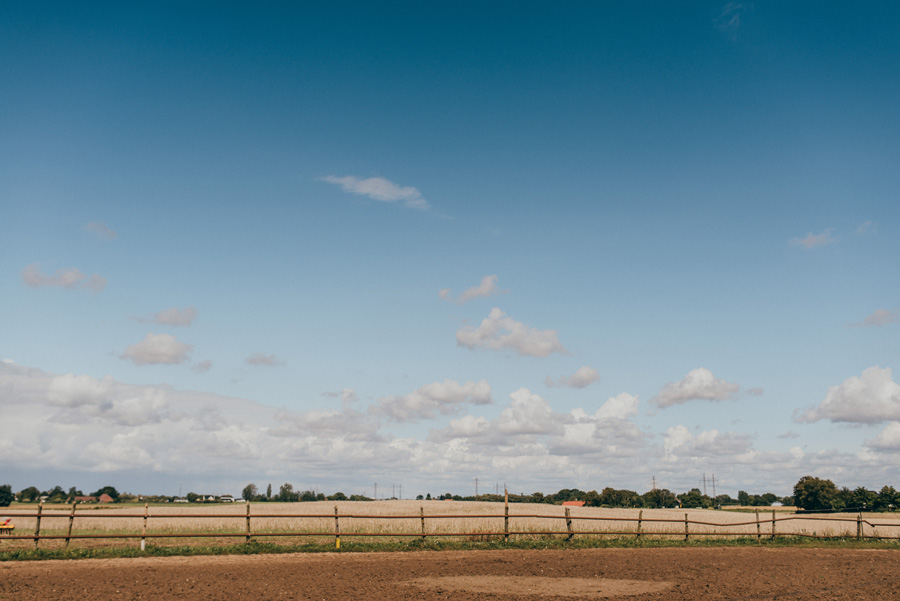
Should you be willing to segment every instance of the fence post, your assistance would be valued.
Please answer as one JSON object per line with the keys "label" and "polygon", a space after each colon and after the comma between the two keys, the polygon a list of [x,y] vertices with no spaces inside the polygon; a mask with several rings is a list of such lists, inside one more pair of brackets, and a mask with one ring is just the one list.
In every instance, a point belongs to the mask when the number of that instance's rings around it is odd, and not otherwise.
{"label": "fence post", "polygon": [[251,522],[250,503],[249,499],[246,503],[246,528],[245,543],[248,544],[251,542]]}
{"label": "fence post", "polygon": [[509,533],[509,511],[508,490],[504,489],[504,542],[508,542],[510,534]]}
{"label": "fence post", "polygon": [[574,535],[573,527],[570,512],[570,507],[565,507],[565,515],[567,531],[568,533],[567,540],[570,541],[573,539]]}
{"label": "fence post", "polygon": [[636,539],[640,539],[642,532],[642,512],[643,514],[642,508],[639,512],[639,514],[637,524],[637,528]]}
{"label": "fence post", "polygon": [[771,539],[775,541],[776,533],[776,513],[774,509],[772,511],[772,532]]}
{"label": "fence post", "polygon": [[759,519],[759,510],[758,507],[755,511],[756,517],[756,526],[758,543],[761,542],[760,520]]}
{"label": "fence post", "polygon": [[141,540],[140,547],[141,551],[145,551],[146,545],[146,539],[147,523],[149,515],[149,504],[145,502],[145,509],[144,516],[142,522]]}
{"label": "fence post", "polygon": [[421,537],[424,544],[426,537],[426,528],[424,511],[424,507],[420,506],[420,510],[421,530],[422,535]]}
{"label": "fence post", "polygon": [[36,516],[36,525],[34,533],[34,548],[38,549],[40,531],[41,515],[42,515],[43,501],[40,500]]}
{"label": "fence post", "polygon": [[862,536],[862,521],[861,512],[859,512],[857,518],[857,540],[860,540]]}
{"label": "fence post", "polygon": [[335,523],[335,548],[340,550],[340,530],[338,512],[338,507],[334,505]]}
{"label": "fence post", "polygon": [[68,526],[67,533],[65,541],[65,548],[68,548],[71,536],[76,507],[76,503],[73,501],[71,510],[68,521]]}
{"label": "fence post", "polygon": [[688,541],[689,535],[689,526],[688,515],[689,514],[685,513],[684,523],[685,533],[685,541]]}

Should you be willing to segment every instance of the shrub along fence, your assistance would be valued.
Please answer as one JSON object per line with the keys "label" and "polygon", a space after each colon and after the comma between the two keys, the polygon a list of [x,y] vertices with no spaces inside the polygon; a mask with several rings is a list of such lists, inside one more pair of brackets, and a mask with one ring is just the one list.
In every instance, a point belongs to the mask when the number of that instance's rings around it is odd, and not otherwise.
{"label": "shrub along fence", "polygon": [[[10,529],[0,536],[0,541],[32,540],[35,549],[42,540],[64,541],[66,549],[73,539],[139,539],[142,551],[148,539],[233,538],[249,543],[254,539],[273,537],[301,537],[333,540],[336,548],[340,548],[342,538],[367,538],[378,537],[426,539],[439,537],[472,540],[508,540],[512,537],[561,536],[571,541],[575,536],[609,536],[682,538],[735,537],[755,537],[759,541],[778,537],[829,538],[854,538],[858,540],[900,540],[900,535],[878,534],[875,529],[900,528],[900,523],[871,522],[860,513],[854,518],[816,516],[816,522],[838,522],[838,532],[825,534],[785,528],[784,523],[811,518],[802,514],[777,516],[775,511],[761,513],[757,510],[753,520],[722,523],[691,518],[688,512],[682,518],[645,517],[643,509],[635,516],[573,515],[567,506],[563,514],[510,514],[508,501],[501,513],[427,513],[420,505],[418,514],[340,513],[336,505],[333,513],[291,513],[251,512],[250,502],[243,513],[202,513],[191,511],[153,515],[148,504],[139,512],[118,512],[100,516],[97,511],[78,511],[74,503],[66,513],[44,513],[43,503],[34,511],[9,513],[17,518],[33,518],[34,533],[20,533]],[[202,529],[187,532],[168,529],[152,530],[151,522],[163,519],[167,521],[185,519],[215,519],[241,522],[241,526],[234,530]],[[80,519],[104,520],[141,519],[140,531],[78,531],[74,529],[76,517]],[[325,528],[307,529],[289,528],[277,529],[253,528],[253,519],[258,524],[267,519],[314,520],[330,524]],[[428,528],[427,521],[433,524],[438,520],[448,520],[453,523],[483,520],[503,525],[502,529],[484,530],[453,527],[446,529]],[[534,519],[558,523],[559,527],[531,529],[511,528],[511,521]],[[352,525],[357,521],[407,521],[399,529],[361,528]],[[67,519],[67,527],[42,531],[42,520],[46,521]],[[585,528],[577,529],[575,523],[584,523]],[[416,523],[417,527],[410,529],[409,522]]]}

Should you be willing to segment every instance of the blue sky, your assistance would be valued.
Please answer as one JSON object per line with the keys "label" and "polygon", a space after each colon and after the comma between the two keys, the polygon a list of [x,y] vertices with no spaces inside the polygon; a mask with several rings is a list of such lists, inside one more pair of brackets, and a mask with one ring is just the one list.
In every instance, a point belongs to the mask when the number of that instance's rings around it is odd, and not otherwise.
{"label": "blue sky", "polygon": [[405,494],[474,491],[474,481],[507,483],[515,492],[613,486],[646,491],[651,481],[680,492],[714,472],[723,490],[786,493],[801,476],[811,473],[850,487],[900,485],[900,385],[894,372],[900,352],[900,197],[900,8],[893,3],[585,3],[448,3],[346,3],[320,5],[11,3],[0,17],[0,207],[0,395],[6,427],[0,457],[13,488],[111,484],[133,492],[236,492],[248,482],[371,494],[373,482],[403,484]]}

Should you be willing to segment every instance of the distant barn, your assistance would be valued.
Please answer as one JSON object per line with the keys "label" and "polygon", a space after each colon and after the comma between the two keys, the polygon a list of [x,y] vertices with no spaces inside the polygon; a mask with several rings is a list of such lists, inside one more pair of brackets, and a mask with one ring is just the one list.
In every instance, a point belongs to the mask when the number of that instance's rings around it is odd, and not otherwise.
{"label": "distant barn", "polygon": [[561,504],[564,506],[582,507],[586,503],[583,501],[565,501]]}

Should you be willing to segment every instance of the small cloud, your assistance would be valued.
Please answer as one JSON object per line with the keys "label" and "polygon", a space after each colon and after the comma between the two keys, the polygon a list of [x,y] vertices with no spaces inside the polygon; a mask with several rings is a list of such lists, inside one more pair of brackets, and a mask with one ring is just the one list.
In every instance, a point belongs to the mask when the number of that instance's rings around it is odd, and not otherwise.
{"label": "small cloud", "polygon": [[118,236],[117,232],[109,228],[105,223],[97,221],[93,221],[88,223],[84,226],[84,230],[98,238],[105,240],[115,240]]}
{"label": "small cloud", "polygon": [[714,21],[716,27],[722,31],[734,35],[740,27],[745,7],[743,4],[736,2],[730,2],[724,6],[722,11]]}
{"label": "small cloud", "polygon": [[276,366],[283,365],[286,363],[279,359],[273,354],[253,353],[245,359],[245,362],[250,365],[259,366]]}
{"label": "small cloud", "polygon": [[750,395],[751,396],[761,396],[764,392],[765,391],[761,388],[756,387],[754,388],[750,388],[746,390],[746,394]]}
{"label": "small cloud", "polygon": [[174,336],[167,334],[157,335],[153,333],[149,333],[144,340],[126,348],[119,358],[131,360],[136,365],[161,364],[179,364],[188,360],[188,355],[194,346],[177,341]]}
{"label": "small cloud", "polygon": [[570,376],[562,376],[556,381],[552,380],[548,375],[544,383],[549,387],[555,387],[584,388],[593,383],[599,380],[599,374],[597,370],[587,366],[581,366],[575,373]]}
{"label": "small cloud", "polygon": [[[490,275],[484,277],[479,285],[471,287],[464,291],[455,302],[461,305],[475,298],[485,297],[489,297],[509,292],[506,290],[501,290],[497,288],[497,275]],[[451,289],[446,288],[439,291],[439,295],[443,300],[452,301],[451,294]]]}
{"label": "small cloud", "polygon": [[873,221],[867,220],[859,225],[853,232],[857,235],[863,235],[869,232],[875,230],[875,225]]}
{"label": "small cloud", "polygon": [[802,238],[793,238],[788,241],[792,245],[801,246],[807,250],[835,243],[839,240],[833,235],[834,228],[829,228],[818,234],[808,233],[806,237]]}
{"label": "small cloud", "polygon": [[361,195],[380,202],[392,203],[400,201],[405,207],[425,210],[430,207],[417,188],[409,186],[399,186],[384,178],[376,177],[361,179],[351,176],[338,177],[330,175],[320,178],[320,181],[340,185],[343,190],[352,194]]}
{"label": "small cloud", "polygon": [[792,431],[789,431],[784,433],[777,436],[778,439],[795,439],[800,437],[800,435]]}
{"label": "small cloud", "polygon": [[631,395],[627,393],[621,393],[615,397],[610,397],[594,414],[594,419],[616,419],[623,420],[638,414],[639,399],[637,395]]}
{"label": "small cloud", "polygon": [[850,324],[851,327],[879,327],[900,321],[900,316],[897,312],[884,309],[878,309],[871,315],[867,317],[861,322]]}
{"label": "small cloud", "polygon": [[339,391],[335,392],[325,392],[324,396],[331,398],[340,398],[343,403],[349,403],[356,402],[360,399],[354,389],[350,388],[344,388]]}
{"label": "small cloud", "polygon": [[456,332],[457,345],[473,349],[477,347],[495,350],[507,348],[513,350],[518,354],[527,356],[544,357],[556,352],[568,355],[568,351],[561,345],[556,330],[539,330],[506,316],[499,308],[494,308],[477,328],[469,327],[462,328]]}
{"label": "small cloud", "polygon": [[658,396],[651,399],[652,403],[660,408],[664,408],[694,400],[722,401],[736,398],[740,388],[738,384],[725,381],[714,377],[711,371],[702,367],[691,371],[680,381],[667,383],[661,390]]}
{"label": "small cloud", "polygon": [[193,305],[182,310],[175,308],[170,308],[150,315],[146,317],[134,317],[135,320],[146,323],[155,323],[161,325],[176,326],[189,326],[196,317],[197,312]]}
{"label": "small cloud", "polygon": [[194,364],[191,368],[193,372],[200,373],[205,373],[209,371],[213,365],[211,360],[205,360]]}
{"label": "small cloud", "polygon": [[35,263],[25,267],[21,273],[24,283],[31,288],[36,288],[48,286],[70,289],[86,289],[98,292],[104,289],[107,283],[107,279],[97,274],[88,276],[76,268],[71,268],[58,270],[52,275],[43,274]]}

